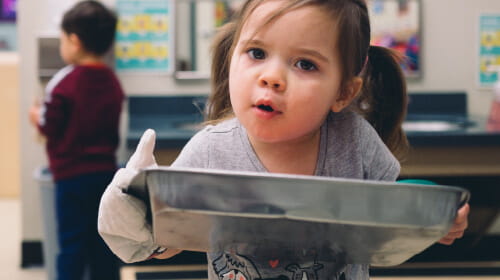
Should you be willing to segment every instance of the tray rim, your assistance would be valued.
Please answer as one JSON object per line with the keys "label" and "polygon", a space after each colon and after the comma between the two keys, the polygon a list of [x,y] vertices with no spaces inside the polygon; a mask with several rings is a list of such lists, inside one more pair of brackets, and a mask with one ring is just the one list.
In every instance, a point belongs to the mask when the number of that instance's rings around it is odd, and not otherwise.
{"label": "tray rim", "polygon": [[142,172],[146,173],[146,177],[152,173],[163,172],[165,171],[170,172],[196,174],[230,176],[230,177],[239,176],[258,179],[258,178],[273,179],[294,179],[304,181],[327,182],[327,183],[338,182],[357,184],[370,185],[376,187],[385,187],[389,185],[392,187],[402,187],[416,189],[427,189],[457,192],[462,193],[462,205],[470,199],[470,191],[462,187],[445,185],[430,185],[415,183],[410,183],[391,181],[387,181],[334,177],[308,175],[304,175],[281,173],[260,172],[250,171],[241,171],[218,169],[201,168],[181,167],[158,166],[156,167],[150,167],[139,170],[139,174]]}
{"label": "tray rim", "polygon": [[[245,177],[249,179],[274,179],[279,180],[283,179],[290,180],[301,180],[305,182],[314,182],[331,184],[337,182],[352,184],[362,184],[368,187],[376,187],[383,188],[384,191],[390,191],[401,190],[410,191],[414,189],[430,191],[442,193],[453,193],[459,195],[459,203],[457,210],[470,199],[470,193],[467,189],[460,187],[440,185],[431,185],[411,183],[400,183],[389,181],[380,181],[331,177],[302,175],[273,173],[268,173],[245,171],[238,171],[214,169],[194,168],[175,168],[163,166],[143,169],[145,185],[147,180],[147,176],[164,172],[172,172],[176,174],[190,174],[214,176]],[[228,212],[213,210],[203,210],[192,208],[185,208],[169,207],[169,210],[163,210],[159,212],[187,212],[193,214],[197,214],[211,216],[229,216],[262,219],[277,219],[303,221],[305,222],[347,224],[354,225],[379,226],[390,228],[396,225],[392,223],[388,223],[384,224],[358,221],[354,222],[350,222],[342,219],[333,219],[316,217],[312,218],[301,217],[290,212],[283,214],[266,214],[252,213]],[[417,228],[421,226],[409,223],[400,226],[407,228]],[[152,200],[151,194],[147,186],[149,200]],[[314,187],[314,184],[307,187]]]}

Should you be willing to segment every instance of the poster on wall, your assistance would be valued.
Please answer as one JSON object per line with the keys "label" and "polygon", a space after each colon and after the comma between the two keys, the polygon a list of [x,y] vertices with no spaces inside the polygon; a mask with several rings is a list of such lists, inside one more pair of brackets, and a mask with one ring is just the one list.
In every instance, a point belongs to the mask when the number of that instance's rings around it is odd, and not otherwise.
{"label": "poster on wall", "polygon": [[421,4],[421,0],[368,0],[367,3],[369,11],[372,30],[371,44],[390,48],[401,54],[406,59],[401,65],[406,76],[415,78],[421,76],[422,72],[420,59],[421,53],[420,32]]}
{"label": "poster on wall", "polygon": [[491,87],[499,79],[500,67],[500,14],[481,14],[479,21],[479,85],[482,87]]}
{"label": "poster on wall", "polygon": [[118,22],[115,46],[115,67],[118,72],[152,72],[171,73],[173,70],[173,59],[170,55],[173,43],[173,31],[171,19],[173,18],[173,1],[169,0],[118,0],[116,4],[118,16]]}
{"label": "poster on wall", "polygon": [[0,21],[15,21],[16,19],[16,0],[0,0]]}

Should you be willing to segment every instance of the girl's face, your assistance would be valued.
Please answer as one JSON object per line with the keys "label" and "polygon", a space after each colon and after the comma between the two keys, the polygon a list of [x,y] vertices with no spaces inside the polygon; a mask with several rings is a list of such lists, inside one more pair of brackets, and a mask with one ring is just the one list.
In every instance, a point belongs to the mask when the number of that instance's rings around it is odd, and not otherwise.
{"label": "girl's face", "polygon": [[337,33],[334,27],[334,20],[326,13],[316,6],[307,6],[291,10],[264,26],[261,25],[270,15],[285,4],[287,0],[274,0],[265,2],[255,9],[243,26],[231,59],[229,79],[230,97],[234,113],[246,129],[251,142],[272,143],[283,143],[313,139],[319,135],[319,129],[330,110],[339,111],[349,104],[345,99],[340,100],[339,89],[341,78],[341,68],[337,46]]}

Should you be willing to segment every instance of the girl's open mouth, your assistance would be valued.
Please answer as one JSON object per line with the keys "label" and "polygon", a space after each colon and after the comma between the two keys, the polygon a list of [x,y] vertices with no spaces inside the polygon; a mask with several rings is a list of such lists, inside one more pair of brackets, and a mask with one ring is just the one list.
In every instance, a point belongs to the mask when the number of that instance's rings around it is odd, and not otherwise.
{"label": "girl's open mouth", "polygon": [[271,106],[265,105],[258,105],[257,107],[261,110],[268,112],[274,112],[274,110]]}

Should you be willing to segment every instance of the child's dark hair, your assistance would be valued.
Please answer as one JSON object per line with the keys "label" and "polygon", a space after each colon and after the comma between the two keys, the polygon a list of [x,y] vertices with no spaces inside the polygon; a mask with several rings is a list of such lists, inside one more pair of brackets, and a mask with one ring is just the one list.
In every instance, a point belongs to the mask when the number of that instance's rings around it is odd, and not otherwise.
{"label": "child's dark hair", "polygon": [[[406,115],[407,103],[406,83],[400,65],[402,58],[389,49],[370,45],[371,30],[368,11],[365,0],[287,0],[281,9],[272,14],[262,26],[272,23],[278,17],[290,10],[309,5],[314,5],[331,14],[334,26],[338,32],[339,49],[342,68],[342,75],[340,89],[340,94],[345,94],[348,84],[354,77],[359,76],[363,78],[363,87],[356,100],[349,108],[364,116],[376,130],[384,142],[395,156],[401,160],[408,147],[408,143],[402,127],[403,122]],[[231,22],[222,27],[214,41],[212,63],[212,92],[209,97],[207,111],[207,121],[213,123],[233,116],[229,94],[229,69],[231,57],[243,25],[252,12],[262,3],[267,0],[247,0],[242,6]]]}
{"label": "child's dark hair", "polygon": [[110,48],[114,41],[116,31],[117,17],[114,12],[108,9],[102,4],[96,1],[90,0],[79,2],[64,14],[61,25],[62,30],[67,34],[76,34],[82,43],[85,50],[99,56],[104,55]]}

